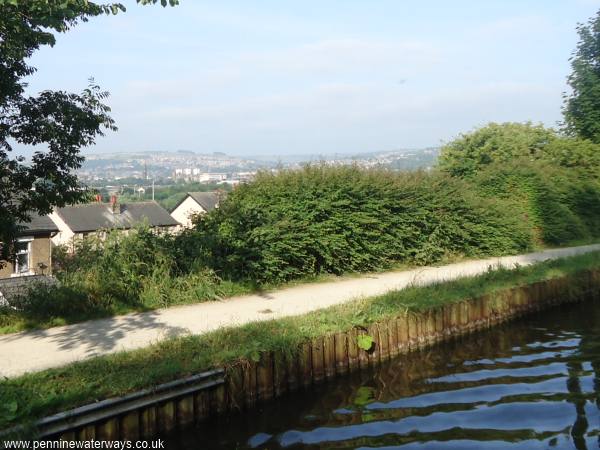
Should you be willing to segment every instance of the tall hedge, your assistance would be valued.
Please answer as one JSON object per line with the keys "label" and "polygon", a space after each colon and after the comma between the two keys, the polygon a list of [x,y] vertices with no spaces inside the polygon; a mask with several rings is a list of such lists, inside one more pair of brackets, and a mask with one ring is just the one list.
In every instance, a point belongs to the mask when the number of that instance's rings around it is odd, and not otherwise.
{"label": "tall hedge", "polygon": [[469,133],[463,134],[443,147],[440,154],[439,169],[452,176],[466,180],[476,194],[492,200],[499,199],[513,203],[513,213],[526,222],[533,232],[537,243],[553,245],[562,244],[572,241],[600,237],[600,146],[590,141],[562,136],[553,130],[529,123],[491,123]]}
{"label": "tall hedge", "polygon": [[600,236],[600,184],[596,177],[591,176],[587,167],[563,167],[543,161],[533,161],[521,158],[502,164],[493,164],[482,170],[470,180],[474,190],[480,195],[492,199],[502,199],[513,203],[513,213],[518,216],[531,227],[538,243],[556,245],[575,240],[595,238]]}
{"label": "tall hedge", "polygon": [[555,130],[546,128],[542,125],[534,125],[530,122],[522,123],[507,122],[509,123],[491,123],[467,133],[460,134],[457,138],[445,144],[441,149],[438,165],[441,170],[453,176],[464,178],[470,177],[492,165],[510,164],[517,160],[522,161],[545,161],[552,165],[564,167],[579,168],[587,176],[600,178],[600,145],[588,140],[571,138],[558,134]]}
{"label": "tall hedge", "polygon": [[301,170],[259,174],[255,181],[233,191],[217,210],[198,219],[195,231],[183,237],[187,260],[195,259],[231,279],[247,279],[259,282],[278,282],[309,275],[383,269],[398,263],[429,264],[451,255],[475,256],[516,252],[529,248],[533,241],[531,230],[511,211],[510,201],[488,199],[476,196],[465,182],[443,174],[393,172],[380,169],[367,170],[356,167],[328,167],[324,165],[310,165]]}
{"label": "tall hedge", "polygon": [[491,164],[509,162],[517,158],[539,159],[546,157],[546,149],[558,139],[556,132],[541,125],[535,125],[529,122],[523,123],[508,122],[506,123],[491,123],[467,133],[460,134],[457,138],[442,147],[438,162],[439,168],[453,176],[462,177],[471,176]]}

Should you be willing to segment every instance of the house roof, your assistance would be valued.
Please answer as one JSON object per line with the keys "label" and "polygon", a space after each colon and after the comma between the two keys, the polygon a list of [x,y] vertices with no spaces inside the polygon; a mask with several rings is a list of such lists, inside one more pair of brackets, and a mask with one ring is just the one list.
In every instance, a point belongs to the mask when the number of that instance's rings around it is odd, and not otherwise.
{"label": "house roof", "polygon": [[219,202],[220,196],[218,192],[212,191],[214,192],[187,192],[187,195],[177,204],[173,210],[180,206],[183,202],[188,196],[198,203],[205,211],[209,212],[216,208]]}
{"label": "house roof", "polygon": [[56,212],[60,217],[74,233],[96,231],[102,229],[129,229],[144,222],[153,227],[178,226],[179,224],[176,220],[172,218],[168,212],[157,203],[153,201],[146,202],[130,203],[118,205],[119,211],[114,213],[111,204],[101,203],[84,204],[57,208]]}
{"label": "house roof", "polygon": [[27,223],[20,223],[25,228],[18,234],[23,235],[31,235],[50,234],[54,232],[58,232],[59,230],[54,222],[46,215],[42,216],[34,213],[30,215],[31,220]]}

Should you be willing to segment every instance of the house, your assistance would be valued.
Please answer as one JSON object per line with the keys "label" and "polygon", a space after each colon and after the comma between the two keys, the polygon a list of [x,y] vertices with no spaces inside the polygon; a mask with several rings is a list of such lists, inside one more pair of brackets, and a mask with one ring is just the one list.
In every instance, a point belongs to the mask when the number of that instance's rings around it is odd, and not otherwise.
{"label": "house", "polygon": [[50,275],[52,264],[52,245],[51,238],[60,231],[53,221],[47,216],[41,216],[33,214],[29,223],[22,225],[25,227],[19,234],[16,244],[16,258],[14,262],[3,262],[0,268],[0,279],[37,275]]}
{"label": "house", "polygon": [[139,202],[123,204],[118,203],[114,195],[109,203],[94,203],[74,205],[55,209],[49,216],[58,228],[59,232],[51,240],[56,245],[72,245],[76,240],[81,239],[89,235],[113,229],[127,231],[141,224],[146,224],[157,231],[174,232],[180,225],[164,208],[154,201]]}
{"label": "house", "polygon": [[192,218],[194,215],[207,213],[218,207],[219,201],[222,193],[218,192],[188,192],[184,198],[179,202],[171,212],[171,216],[185,228],[191,228],[192,224]]}

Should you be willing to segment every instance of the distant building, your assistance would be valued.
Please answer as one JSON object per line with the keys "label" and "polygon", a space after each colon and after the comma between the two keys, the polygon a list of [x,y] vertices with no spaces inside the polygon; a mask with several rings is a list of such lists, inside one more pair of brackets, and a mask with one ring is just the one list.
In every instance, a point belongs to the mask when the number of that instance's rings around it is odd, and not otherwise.
{"label": "distant building", "polygon": [[202,183],[218,183],[226,180],[227,178],[227,174],[223,173],[208,173],[204,172],[206,173],[199,173],[196,179],[198,181]]}
{"label": "distant building", "polygon": [[221,194],[217,192],[188,192],[184,198],[175,206],[171,213],[172,218],[186,228],[191,228],[192,224],[192,216],[199,214],[204,214],[213,210],[218,206]]}
{"label": "distant building", "polygon": [[0,279],[15,277],[39,275],[50,275],[52,263],[52,247],[51,238],[60,231],[53,221],[47,216],[41,216],[33,214],[29,223],[23,224],[25,228],[19,235],[16,244],[16,258],[14,262],[4,262],[0,268]]}
{"label": "distant building", "polygon": [[95,203],[75,205],[55,209],[49,216],[58,228],[59,232],[51,240],[56,245],[73,245],[75,240],[84,238],[89,235],[113,229],[126,231],[144,223],[159,231],[174,232],[180,225],[164,208],[154,201],[120,204],[116,200],[115,196],[110,203]]}
{"label": "distant building", "polygon": [[192,168],[178,168],[173,171],[173,175],[175,179],[179,180],[183,180],[189,182],[212,183],[218,183],[223,182],[229,178],[231,174],[226,173],[206,172],[201,171],[201,169],[196,167]]}

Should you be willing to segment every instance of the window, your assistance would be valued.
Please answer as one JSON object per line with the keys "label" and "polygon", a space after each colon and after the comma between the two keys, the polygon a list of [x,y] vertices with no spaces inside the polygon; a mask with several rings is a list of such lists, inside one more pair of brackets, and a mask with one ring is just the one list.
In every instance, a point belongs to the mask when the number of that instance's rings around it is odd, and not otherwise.
{"label": "window", "polygon": [[31,246],[32,238],[22,238],[17,240],[16,245],[16,255],[14,269],[14,275],[27,275],[32,273],[31,268]]}

